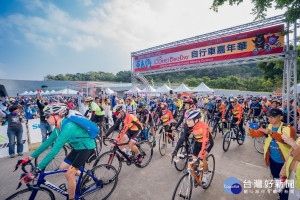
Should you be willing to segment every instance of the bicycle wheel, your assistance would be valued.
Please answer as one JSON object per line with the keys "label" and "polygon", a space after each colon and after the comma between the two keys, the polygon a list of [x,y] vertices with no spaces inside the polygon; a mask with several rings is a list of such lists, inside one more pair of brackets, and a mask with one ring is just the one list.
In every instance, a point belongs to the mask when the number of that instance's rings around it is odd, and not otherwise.
{"label": "bicycle wheel", "polygon": [[140,152],[143,157],[142,158],[142,162],[139,164],[135,164],[137,167],[142,168],[146,167],[150,162],[152,158],[153,154],[153,148],[150,142],[148,141],[143,141],[135,145],[138,147],[138,148]]}
{"label": "bicycle wheel", "polygon": [[190,174],[189,173],[185,173],[180,179],[177,184],[173,193],[172,200],[178,199],[182,199],[189,200],[191,199],[193,184],[192,178]]}
{"label": "bicycle wheel", "polygon": [[231,132],[229,131],[227,131],[223,139],[223,150],[226,152],[229,148],[231,140]]}
{"label": "bicycle wheel", "polygon": [[177,153],[177,157],[179,161],[178,162],[174,162],[174,167],[175,165],[176,170],[181,171],[182,171],[186,168],[188,161],[188,153],[186,145],[182,145],[179,149]]}
{"label": "bicycle wheel", "polygon": [[264,153],[264,147],[265,141],[265,137],[257,137],[259,138],[254,138],[254,146],[257,151],[262,154]]}
{"label": "bicycle wheel", "polygon": [[[5,199],[8,200],[14,200],[12,199],[19,200],[26,200],[30,199],[31,196],[33,192],[33,190],[32,190],[28,188],[21,190],[12,195]],[[55,197],[52,191],[46,188],[40,187],[40,189],[38,190],[36,195],[34,199],[37,200],[46,200],[44,199],[51,200],[55,200]]]}
{"label": "bicycle wheel", "polygon": [[216,121],[211,132],[212,132],[213,136],[214,140],[216,136],[218,131],[218,122]]}
{"label": "bicycle wheel", "polygon": [[206,185],[202,185],[203,190],[204,189],[206,189],[210,186],[214,176],[215,170],[215,158],[213,154],[211,154],[206,158],[208,165],[209,180],[208,183]]}
{"label": "bicycle wheel", "polygon": [[104,153],[98,158],[97,158],[94,164],[94,167],[98,165],[107,164],[111,165],[117,170],[118,174],[120,173],[122,166],[121,158],[119,154],[113,151],[109,151]]}
{"label": "bicycle wheel", "polygon": [[[238,130],[237,135],[237,142],[240,146],[241,145],[243,144],[245,140],[245,136],[244,135],[244,140],[241,139],[242,135],[241,131]],[[245,131],[244,130],[244,132],[245,132]]]}
{"label": "bicycle wheel", "polygon": [[167,137],[164,130],[163,131],[163,127],[160,132],[159,145],[159,151],[162,156],[164,156],[166,154],[167,146]]}
{"label": "bicycle wheel", "polygon": [[[63,147],[59,152],[52,160],[47,166],[45,169],[45,171],[55,171],[59,169],[59,167],[64,160],[67,155],[67,150],[65,146],[63,146]],[[45,157],[48,154],[52,148],[52,146],[51,146],[36,158],[35,158],[34,162],[35,166],[39,166],[38,165]]]}
{"label": "bicycle wheel", "polygon": [[83,200],[90,200],[99,199],[104,200],[108,198],[112,193],[115,189],[118,182],[118,173],[116,169],[112,166],[107,164],[104,164],[96,166],[91,170],[91,174],[101,182],[103,183],[103,187],[93,191],[93,192],[89,193],[88,191],[93,189],[99,186],[95,181],[88,176],[86,176],[85,180],[82,180],[81,185],[79,190],[81,195],[83,195],[84,196],[80,199]]}
{"label": "bicycle wheel", "polygon": [[98,135],[95,139],[96,145],[96,147],[98,151],[98,153],[100,153],[102,149],[102,144],[101,140],[99,136]]}

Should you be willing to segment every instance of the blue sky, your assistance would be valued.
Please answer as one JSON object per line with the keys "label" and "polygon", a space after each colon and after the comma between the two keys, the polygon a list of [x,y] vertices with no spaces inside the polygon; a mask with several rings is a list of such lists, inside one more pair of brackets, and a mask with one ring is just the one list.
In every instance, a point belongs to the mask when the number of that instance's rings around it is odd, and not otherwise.
{"label": "blue sky", "polygon": [[[217,14],[210,9],[212,0],[101,0],[24,0],[0,0],[0,78],[5,79],[36,80],[41,80],[48,74],[54,75],[61,74],[94,71],[100,71],[116,73],[122,70],[130,70],[130,52],[177,40],[250,22],[254,20],[254,16],[250,14],[253,6],[247,1],[239,6],[222,6]],[[284,12],[272,9],[268,11],[268,17],[275,16]]]}

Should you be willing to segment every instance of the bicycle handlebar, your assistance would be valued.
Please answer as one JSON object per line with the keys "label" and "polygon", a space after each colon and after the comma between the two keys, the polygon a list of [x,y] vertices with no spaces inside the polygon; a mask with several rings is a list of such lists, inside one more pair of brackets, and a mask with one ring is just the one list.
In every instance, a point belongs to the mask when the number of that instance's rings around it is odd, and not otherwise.
{"label": "bicycle handlebar", "polygon": [[108,145],[104,142],[107,140],[110,142],[115,141],[113,139],[109,138],[103,138],[103,143],[106,147]]}

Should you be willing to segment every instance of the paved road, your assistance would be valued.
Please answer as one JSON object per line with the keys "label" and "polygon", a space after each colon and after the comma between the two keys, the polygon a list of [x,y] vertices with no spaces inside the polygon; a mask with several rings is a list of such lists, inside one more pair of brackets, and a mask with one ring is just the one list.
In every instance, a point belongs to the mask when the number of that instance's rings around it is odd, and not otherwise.
{"label": "paved road", "polygon": [[[257,153],[253,146],[253,139],[247,135],[244,145],[240,146],[235,142],[232,142],[228,152],[223,152],[222,145],[222,138],[219,134],[215,140],[215,144],[211,152],[215,155],[216,161],[216,172],[211,186],[206,191],[199,187],[193,189],[192,199],[196,200],[201,199],[214,199],[219,200],[246,199],[244,200],[256,199],[271,200],[277,197],[273,194],[244,194],[243,190],[239,195],[227,194],[223,188],[223,184],[226,178],[230,177],[234,177],[238,178],[243,186],[242,180],[251,180],[252,182],[256,179],[268,180],[271,176],[268,168],[266,168],[265,163],[261,154]],[[171,199],[173,191],[179,179],[184,173],[178,172],[170,162],[170,157],[166,155],[162,158],[156,146],[152,160],[146,168],[141,169],[123,164],[122,170],[119,176],[118,184],[110,199],[126,200],[130,199],[147,200],[162,200]],[[12,173],[13,167],[18,158],[2,158],[0,168],[0,189],[1,199],[15,192],[17,181],[19,177],[20,171]],[[55,175],[48,180],[54,184],[58,185],[64,182],[64,176]],[[169,156],[172,151],[170,147],[167,153]],[[65,199],[55,195],[60,199]],[[104,148],[103,152],[108,150]],[[252,191],[255,193],[253,186]]]}

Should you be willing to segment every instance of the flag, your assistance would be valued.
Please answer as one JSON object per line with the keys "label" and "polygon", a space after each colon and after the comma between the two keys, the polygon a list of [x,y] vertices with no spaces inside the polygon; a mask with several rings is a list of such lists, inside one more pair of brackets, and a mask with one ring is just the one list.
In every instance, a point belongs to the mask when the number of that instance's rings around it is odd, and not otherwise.
{"label": "flag", "polygon": [[169,87],[171,87],[171,84],[169,79],[168,78]]}

